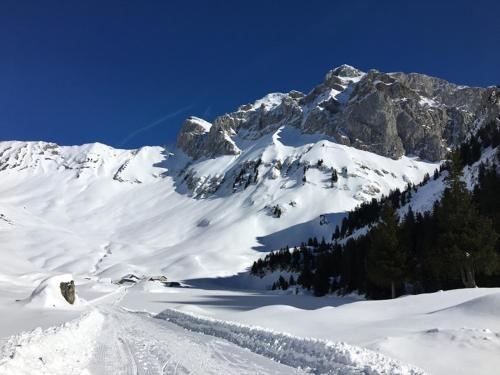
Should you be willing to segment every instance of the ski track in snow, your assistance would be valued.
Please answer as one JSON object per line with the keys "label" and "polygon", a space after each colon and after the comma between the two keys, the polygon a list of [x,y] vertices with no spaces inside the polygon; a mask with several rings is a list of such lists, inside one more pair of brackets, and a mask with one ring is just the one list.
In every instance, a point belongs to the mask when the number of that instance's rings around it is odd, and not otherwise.
{"label": "ski track in snow", "polygon": [[298,338],[288,335],[275,333],[258,328],[202,318],[170,310],[155,319],[149,314],[130,312],[114,305],[100,305],[78,319],[60,326],[44,330],[38,329],[11,337],[0,347],[0,375],[46,374],[119,375],[188,374],[299,374],[303,373],[324,374],[424,374],[421,370],[401,364],[380,354],[345,344]]}
{"label": "ski track in snow", "polygon": [[151,314],[129,311],[118,306],[119,302],[127,292],[126,288],[94,300],[90,310],[77,319],[45,330],[40,328],[12,336],[0,344],[0,375],[48,374],[53,375],[92,375],[217,374],[299,374],[303,373],[348,375],[355,374],[380,375],[384,374],[421,375],[425,372],[411,366],[402,364],[376,352],[342,343],[300,338],[255,327],[206,318],[168,309],[154,318]]}
{"label": "ski track in snow", "polygon": [[39,329],[11,337],[0,350],[0,375],[49,374],[114,375],[192,374],[302,374],[302,371],[285,366],[220,339],[188,331],[171,323],[155,319],[145,314],[127,312],[117,307],[107,306],[94,310],[75,321],[43,331]]}

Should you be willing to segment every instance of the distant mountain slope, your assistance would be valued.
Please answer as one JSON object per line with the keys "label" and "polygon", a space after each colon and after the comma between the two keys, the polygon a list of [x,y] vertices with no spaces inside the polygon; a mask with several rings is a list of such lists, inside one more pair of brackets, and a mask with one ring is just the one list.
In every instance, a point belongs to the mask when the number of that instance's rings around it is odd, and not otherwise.
{"label": "distant mountain slope", "polygon": [[0,273],[21,273],[53,270],[106,277],[118,277],[127,273],[164,274],[175,279],[231,275],[245,269],[259,256],[259,252],[302,241],[305,234],[328,238],[346,213],[361,203],[421,181],[426,173],[432,174],[445,150],[465,138],[467,131],[497,113],[499,105],[495,88],[482,89],[457,86],[435,78],[412,74],[369,72],[365,74],[349,66],[342,66],[328,73],[324,82],[308,93],[270,94],[250,105],[242,106],[235,112],[218,117],[213,124],[193,117],[186,120],[179,134],[176,145],[171,147],[145,147],[135,150],[121,150],[100,144],[64,146],[43,142],[0,142]]}
{"label": "distant mountain slope", "polygon": [[267,254],[252,265],[250,275],[239,275],[238,281],[247,280],[247,284],[275,289],[304,288],[319,296],[335,292],[345,294],[355,291],[366,294],[370,299],[464,287],[498,286],[500,282],[500,201],[497,196],[500,189],[499,149],[500,143],[500,117],[484,126],[448,155],[448,160],[431,176],[426,176],[422,182],[416,186],[411,184],[403,191],[395,190],[379,201],[374,199],[357,207],[346,215],[329,238],[320,239],[312,232],[305,232],[300,247],[289,248],[286,242],[281,245],[280,250]]}
{"label": "distant mountain slope", "polygon": [[[405,157],[394,160],[324,140],[319,140],[299,135],[293,128],[280,128],[273,134],[248,143],[239,155],[193,161],[179,150],[150,147],[130,151],[118,150],[99,144],[67,147],[41,142],[0,142],[0,214],[0,242],[2,246],[2,262],[0,272],[20,272],[52,270],[117,277],[129,272],[143,274],[166,274],[170,277],[182,279],[233,274],[246,268],[260,254],[253,249],[270,250],[285,237],[290,241],[301,239],[300,229],[329,236],[344,212],[353,208],[360,202],[421,180],[425,173],[431,173],[438,165]],[[337,182],[332,184],[332,167],[338,172]]]}

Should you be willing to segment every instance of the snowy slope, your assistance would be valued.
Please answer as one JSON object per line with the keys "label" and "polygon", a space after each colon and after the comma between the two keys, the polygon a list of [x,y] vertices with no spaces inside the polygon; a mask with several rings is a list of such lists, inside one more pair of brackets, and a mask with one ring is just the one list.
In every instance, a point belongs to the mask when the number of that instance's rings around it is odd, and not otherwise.
{"label": "snowy slope", "polygon": [[[420,212],[431,211],[434,203],[441,198],[446,186],[445,181],[447,174],[445,170],[436,180],[431,179],[426,183],[418,187],[415,193],[407,204],[399,209],[399,213],[401,217],[407,212],[410,206],[414,212]],[[473,190],[477,182],[480,166],[481,164],[488,165],[494,164],[498,153],[498,149],[489,147],[483,151],[479,160],[469,166],[465,166],[463,170],[464,174],[463,178],[469,190]]]}
{"label": "snowy slope", "polygon": [[[321,298],[305,295],[284,294],[270,291],[245,291],[190,289],[177,290],[167,289],[153,295],[143,292],[139,286],[131,289],[121,304],[130,309],[160,313],[166,317],[173,317],[172,321],[182,320],[181,325],[190,324],[190,317],[176,316],[171,309],[209,319],[237,322],[246,326],[259,327],[276,332],[286,332],[293,335],[335,342],[343,341],[356,346],[364,347],[416,366],[431,374],[485,374],[492,374],[491,370],[500,367],[500,358],[497,354],[500,349],[500,322],[497,317],[500,306],[500,288],[464,289],[401,297],[393,300],[365,301],[356,296],[332,296]],[[202,325],[194,319],[193,329],[216,331],[223,328],[217,323],[212,325]],[[256,347],[262,339],[251,341]],[[388,363],[380,361],[380,367]]]}
{"label": "snowy slope", "polygon": [[[100,144],[65,147],[43,142],[0,142],[0,240],[2,247],[0,273],[9,274],[56,271],[116,278],[130,272],[140,274],[167,274],[170,278],[181,279],[230,275],[243,270],[264,251],[301,241],[305,232],[328,238],[344,213],[363,201],[379,197],[395,188],[404,188],[408,182],[419,182],[425,173],[431,173],[438,165],[407,157],[395,160],[334,143],[319,136],[303,135],[293,128],[284,126],[273,133],[252,141],[235,139],[241,154],[194,161],[175,148],[147,147],[136,150],[119,150]],[[338,182],[331,187],[331,168],[335,168],[339,175]],[[273,215],[277,206],[281,209],[281,218]]]}
{"label": "snowy slope", "polygon": [[[39,328],[12,336],[0,343],[0,374],[24,374],[43,373],[55,375],[70,374],[189,374],[334,374],[356,375],[369,373],[374,375],[407,374],[425,374],[422,370],[373,351],[343,343],[307,338],[301,338],[267,329],[206,318],[169,309],[157,315],[134,312],[120,307],[122,297],[128,297],[127,288],[122,287],[89,302],[88,310],[76,319],[44,329]],[[160,298],[170,289],[164,288],[153,295]],[[130,297],[138,303],[137,293],[132,293]],[[142,297],[152,294],[145,292]]]}

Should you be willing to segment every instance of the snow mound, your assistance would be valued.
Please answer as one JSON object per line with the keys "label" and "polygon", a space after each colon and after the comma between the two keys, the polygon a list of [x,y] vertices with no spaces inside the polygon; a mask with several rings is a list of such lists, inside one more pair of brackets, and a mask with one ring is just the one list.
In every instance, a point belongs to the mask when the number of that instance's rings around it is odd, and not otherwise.
{"label": "snow mound", "polygon": [[81,307],[82,302],[75,293],[75,301],[73,305],[69,304],[61,294],[60,283],[72,281],[74,277],[70,274],[62,274],[60,275],[52,276],[42,280],[38,286],[34,290],[31,295],[26,301],[26,306],[37,308],[46,308],[69,309]]}
{"label": "snow mound", "polygon": [[315,374],[342,374],[349,375],[353,374],[388,375],[424,375],[424,371],[413,366],[404,364],[373,351],[347,344],[307,338],[301,338],[283,333],[279,333],[258,327],[250,326],[203,317],[170,309],[162,312],[155,317],[164,319],[191,331],[197,332],[221,338],[253,352],[272,359],[280,363],[293,367],[303,369]]}
{"label": "snow mound", "polygon": [[102,328],[104,317],[98,311],[91,311],[75,321],[70,322],[58,327],[54,327],[44,330],[38,328],[30,332],[25,332],[10,338],[0,347],[0,375],[60,374],[75,375],[91,375],[86,368],[93,353],[94,343]]}
{"label": "snow mound", "polygon": [[465,314],[482,315],[489,315],[498,316],[500,309],[500,293],[493,294],[482,296],[465,302],[436,312],[441,312],[445,311],[467,313]]}
{"label": "snow mound", "polygon": [[158,281],[154,281],[144,280],[137,283],[134,287],[144,292],[151,293],[178,293],[179,291],[172,288],[167,287],[166,285]]}

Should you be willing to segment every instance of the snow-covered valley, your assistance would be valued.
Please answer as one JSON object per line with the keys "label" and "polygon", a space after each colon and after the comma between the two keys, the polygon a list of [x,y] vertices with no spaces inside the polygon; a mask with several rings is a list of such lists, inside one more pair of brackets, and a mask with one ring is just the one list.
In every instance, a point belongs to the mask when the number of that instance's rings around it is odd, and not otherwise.
{"label": "snow-covered valley", "polygon": [[[377,198],[393,189],[404,189],[409,182],[418,183],[426,173],[432,173],[439,164],[406,157],[395,160],[324,140],[300,138],[293,129],[282,129],[251,144],[238,156],[226,156],[192,162],[181,151],[149,146],[138,150],[118,150],[99,144],[76,147],[65,147],[44,143],[0,142],[0,211],[3,216],[0,222],[0,238],[5,252],[11,255],[0,265],[2,273],[11,274],[53,271],[118,278],[128,273],[143,274],[165,274],[175,280],[232,275],[245,270],[264,251],[269,251],[285,245],[296,245],[311,235],[329,238],[345,213],[363,201]],[[339,178],[335,184],[331,183],[331,168],[338,170]],[[186,184],[189,175],[193,181],[191,189]],[[216,192],[210,183],[215,178]]]}
{"label": "snow-covered valley", "polygon": [[[217,277],[234,275],[247,269],[252,261],[269,251],[285,244],[298,244],[311,233],[329,238],[346,211],[365,201],[421,180],[426,173],[432,173],[438,165],[413,158],[391,159],[337,144],[317,136],[301,136],[293,129],[282,128],[246,146],[240,142],[241,154],[191,162],[181,151],[174,148],[148,147],[137,150],[117,150],[101,144],[67,147],[41,142],[4,142],[0,144],[1,179],[0,194],[2,258],[1,269],[1,336],[5,338],[36,327],[48,329],[5,341],[0,368],[3,373],[92,373],[99,374],[136,373],[286,373],[293,371],[260,356],[262,349],[241,353],[236,342],[228,343],[225,337],[211,339],[185,333],[182,341],[179,337],[181,329],[170,326],[160,335],[158,320],[125,312],[116,305],[114,281],[126,274],[149,275],[167,275],[170,280],[205,280],[207,286]],[[269,349],[266,355],[302,371],[341,373],[361,373],[366,365],[378,373],[409,373],[404,365],[357,347],[329,347],[319,354],[308,343],[296,357],[280,358],[279,348]],[[211,299],[215,291],[186,288],[141,289],[137,285],[118,305],[135,310],[157,313],[177,305],[148,307],[155,298],[183,297],[189,300],[195,290]],[[44,277],[71,272],[77,280],[77,290],[83,302],[61,310],[65,302],[53,303],[58,289],[27,303],[23,302]],[[218,291],[242,300],[248,312],[227,319],[315,338],[314,332],[296,332],[290,327],[245,320],[242,315],[260,316],[267,308],[256,304],[254,293]],[[291,304],[303,300],[312,302],[314,297],[299,297],[283,300],[283,296],[268,295],[267,305]],[[193,362],[183,354],[187,347],[209,357]],[[98,336],[104,326],[123,320],[124,324]],[[243,273],[238,286],[249,288],[254,286]],[[84,303],[102,297],[98,310]],[[203,303],[194,302],[190,307],[205,314]],[[332,167],[339,172],[338,182],[331,184]],[[318,355],[333,357],[321,365]],[[73,335],[82,336],[81,341],[67,342]],[[332,335],[320,338],[335,342],[340,340]],[[144,351],[144,346],[155,346],[154,353]],[[104,344],[102,338],[110,336],[114,341]],[[307,362],[309,349],[317,353]],[[315,302],[327,306],[331,299]],[[73,345],[87,347],[83,353]],[[309,368],[316,360],[317,370]],[[61,329],[51,327],[65,323]],[[215,299],[214,305],[225,306]],[[243,310],[230,308],[226,312]]]}
{"label": "snow-covered valley", "polygon": [[[489,374],[500,365],[497,354],[500,350],[500,288],[476,288],[407,295],[391,300],[374,301],[356,293],[342,295],[330,287],[341,276],[327,277],[326,297],[314,297],[310,288],[297,287],[286,290],[269,290],[281,271],[289,278],[290,269],[262,269],[262,278],[248,272],[254,261],[279,248],[298,246],[311,237],[330,242],[337,226],[362,203],[376,202],[396,190],[404,191],[410,185],[409,199],[397,200],[400,218],[411,208],[418,213],[431,210],[444,192],[446,173],[433,172],[440,168],[442,154],[465,139],[465,132],[498,114],[498,98],[495,89],[465,88],[432,77],[373,72],[365,73],[345,65],[329,72],[324,81],[307,95],[298,92],[274,93],[210,122],[192,116],[184,122],[176,145],[147,147],[132,150],[118,149],[98,143],[64,147],[53,143],[10,141],[0,143],[0,374],[300,374]],[[499,149],[489,140],[464,170],[464,180],[471,191],[479,179],[480,163],[494,165]],[[347,234],[337,245],[366,234],[373,221]],[[471,110],[483,111],[474,119]]]}
{"label": "snow-covered valley", "polygon": [[15,293],[0,295],[3,335],[26,331],[0,340],[0,374],[202,374],[213,373],[280,374],[303,373],[328,374],[488,374],[499,365],[496,354],[500,348],[500,326],[497,316],[500,305],[500,289],[468,289],[402,297],[395,300],[366,301],[357,296],[317,298],[313,296],[286,294],[260,290],[253,291],[201,288],[168,288],[157,282],[143,281],[130,287],[113,285],[101,280],[77,279],[77,289],[81,302],[77,307],[64,309],[23,307],[14,298],[26,297],[30,284],[19,285]]}

